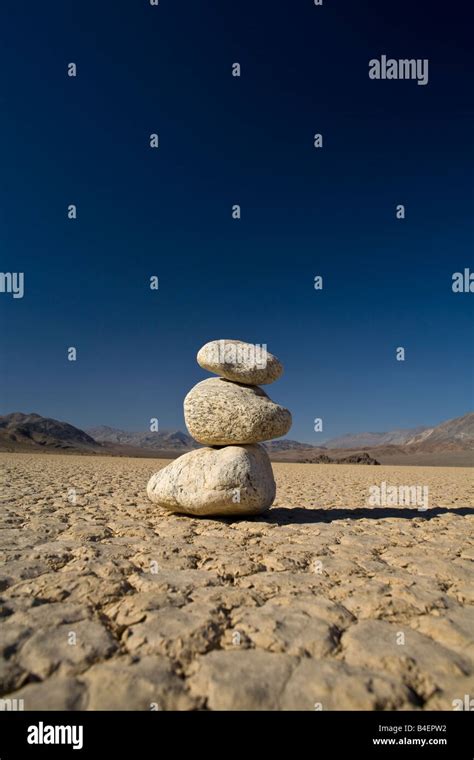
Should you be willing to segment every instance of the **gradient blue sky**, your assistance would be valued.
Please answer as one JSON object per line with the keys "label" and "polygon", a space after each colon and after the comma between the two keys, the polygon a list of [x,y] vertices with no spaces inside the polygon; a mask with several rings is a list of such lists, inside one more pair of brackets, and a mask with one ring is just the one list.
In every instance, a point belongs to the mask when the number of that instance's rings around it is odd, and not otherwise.
{"label": "gradient blue sky", "polygon": [[[315,442],[346,432],[435,424],[473,409],[473,294],[452,294],[451,275],[473,264],[473,69],[469,54],[471,30],[461,10],[443,2],[327,2],[315,8],[310,0],[281,1],[162,0],[156,9],[146,1],[6,2],[0,13],[1,182],[0,187],[1,270],[25,272],[25,298],[0,293],[0,413],[33,411],[84,427],[100,424],[146,430],[150,417],[158,417],[162,428],[184,428],[182,401],[189,388],[207,375],[195,363],[196,350],[209,339],[229,337],[267,344],[285,363],[285,376],[267,392],[294,412],[293,438]],[[397,58],[428,58],[430,81],[424,88],[411,81],[373,81],[368,78],[368,60],[383,54]],[[67,204],[78,204],[78,220],[66,220]],[[242,205],[242,220],[233,222],[230,212],[234,202]],[[311,146],[315,131],[324,134],[323,151]],[[160,291],[149,291],[148,280],[154,273],[160,277]],[[160,149],[147,147],[151,132],[160,134]],[[66,347],[77,346],[78,361],[67,362]],[[397,203],[405,203],[407,219],[395,220]],[[324,433],[313,433],[313,418],[323,417]],[[324,291],[312,289],[315,274],[324,276]],[[406,347],[406,362],[395,361],[395,347]],[[77,79],[65,76],[70,61],[78,64]],[[242,64],[241,79],[230,76],[234,60]]]}

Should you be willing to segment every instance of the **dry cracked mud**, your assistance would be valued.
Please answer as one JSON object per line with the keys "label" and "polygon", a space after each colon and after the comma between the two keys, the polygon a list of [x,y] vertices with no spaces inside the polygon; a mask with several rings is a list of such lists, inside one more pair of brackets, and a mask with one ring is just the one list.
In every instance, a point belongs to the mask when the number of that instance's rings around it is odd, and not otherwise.
{"label": "dry cracked mud", "polygon": [[[24,709],[217,710],[452,709],[453,701],[474,693],[473,479],[468,468],[376,467],[353,465],[274,464],[277,486],[276,504],[267,515],[245,519],[198,519],[167,513],[149,502],[145,491],[148,478],[166,461],[100,457],[1,454],[0,461],[3,469],[0,588],[0,695],[5,699],[23,699]],[[429,508],[422,513],[415,507],[367,507],[368,488],[382,483],[429,486]]]}

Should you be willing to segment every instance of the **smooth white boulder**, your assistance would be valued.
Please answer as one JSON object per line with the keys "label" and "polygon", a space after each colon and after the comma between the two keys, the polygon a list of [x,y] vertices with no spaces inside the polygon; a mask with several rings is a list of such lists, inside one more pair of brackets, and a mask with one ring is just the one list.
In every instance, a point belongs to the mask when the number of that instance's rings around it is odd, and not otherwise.
{"label": "smooth white boulder", "polygon": [[150,500],[171,511],[197,516],[238,516],[259,514],[267,510],[271,505],[275,497],[276,488],[271,464],[267,453],[264,448],[258,445],[244,445],[219,448],[202,448],[183,455],[164,468],[153,475],[148,482],[147,493]]}

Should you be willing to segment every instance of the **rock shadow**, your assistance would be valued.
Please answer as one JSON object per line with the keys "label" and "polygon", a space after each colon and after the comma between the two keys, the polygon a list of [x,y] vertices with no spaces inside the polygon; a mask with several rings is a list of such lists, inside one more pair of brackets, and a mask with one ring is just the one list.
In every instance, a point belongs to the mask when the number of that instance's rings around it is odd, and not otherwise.
{"label": "rock shadow", "polygon": [[268,513],[251,518],[251,520],[272,524],[284,525],[326,523],[341,520],[369,519],[378,520],[390,518],[407,519],[421,518],[428,520],[444,514],[453,514],[459,516],[474,515],[474,507],[434,507],[423,510],[407,507],[372,507],[362,508],[356,507],[319,509],[299,507],[274,507]]}

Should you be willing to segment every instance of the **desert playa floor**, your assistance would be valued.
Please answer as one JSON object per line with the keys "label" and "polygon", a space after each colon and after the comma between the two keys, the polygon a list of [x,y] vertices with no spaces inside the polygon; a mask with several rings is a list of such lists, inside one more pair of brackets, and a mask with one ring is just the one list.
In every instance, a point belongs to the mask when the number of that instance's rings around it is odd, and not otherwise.
{"label": "desert playa floor", "polygon": [[[242,521],[197,519],[167,514],[146,500],[145,487],[150,474],[167,463],[162,460],[66,456],[2,454],[0,464],[7,477],[2,493],[0,596],[0,686],[3,697],[24,699],[24,709],[121,709],[125,710],[316,709],[453,709],[453,701],[474,694],[473,478],[470,469],[293,464],[276,464],[277,502],[268,515]],[[368,488],[383,481],[391,485],[428,485],[430,506],[424,513],[409,507],[367,507]]]}

